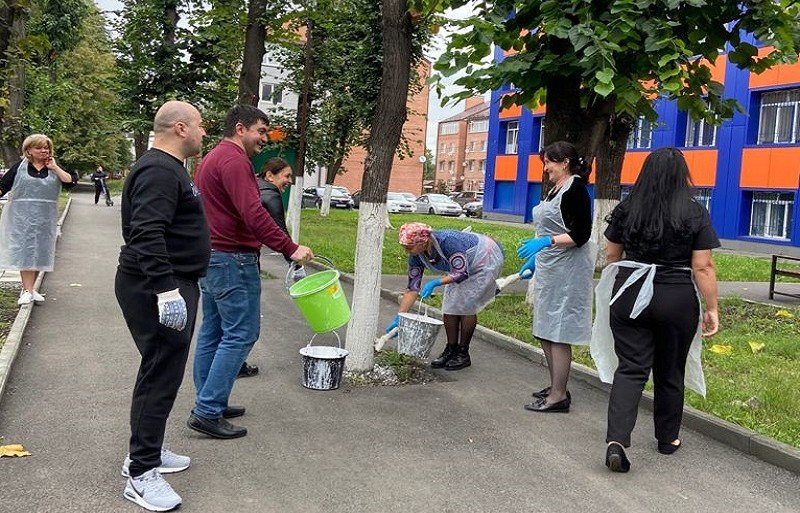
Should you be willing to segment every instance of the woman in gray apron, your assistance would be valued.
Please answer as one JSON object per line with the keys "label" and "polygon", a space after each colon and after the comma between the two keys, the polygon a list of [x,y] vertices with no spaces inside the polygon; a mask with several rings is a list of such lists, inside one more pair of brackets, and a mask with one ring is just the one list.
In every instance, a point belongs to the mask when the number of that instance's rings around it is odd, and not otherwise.
{"label": "woman in gray apron", "polygon": [[548,364],[551,385],[534,394],[535,401],[524,406],[527,410],[539,412],[569,412],[572,395],[566,390],[572,358],[571,345],[588,345],[591,337],[592,281],[596,250],[589,238],[592,231],[591,202],[585,183],[590,170],[573,145],[561,140],[545,147],[540,155],[544,163],[544,170],[554,185],[547,197],[533,209],[533,224],[537,237],[524,241],[518,251],[518,256],[528,261],[521,271],[531,267],[531,259],[535,257],[535,271],[533,277],[533,334],[540,342]]}
{"label": "woman in gray apron", "polygon": [[[504,259],[502,250],[498,244],[488,236],[451,230],[432,230],[430,226],[422,223],[407,223],[400,227],[399,241],[409,255],[408,266],[408,290],[401,301],[399,312],[408,312],[418,296],[428,298],[436,287],[445,285],[442,306],[444,327],[447,335],[447,345],[442,354],[431,362],[432,368],[443,368],[454,371],[470,366],[469,346],[477,324],[477,314],[495,298],[496,281],[502,270]],[[425,269],[448,274],[432,279],[422,286],[422,276]],[[390,331],[396,326],[399,319],[397,315],[386,331]]]}
{"label": "woman in gray apron", "polygon": [[43,135],[35,134],[27,137],[22,144],[24,158],[12,167],[0,180],[0,198],[10,191],[10,197],[0,216],[0,269],[20,271],[22,287],[18,304],[42,303],[45,299],[33,288],[39,271],[52,271],[54,260],[57,230],[58,198],[61,188],[75,186],[78,177],[61,169],[54,160],[52,140]]}
{"label": "woman in gray apron", "polygon": [[[608,218],[609,226],[605,232],[609,265],[604,271],[596,290],[596,316],[591,349],[601,380],[612,384],[608,412],[606,464],[613,472],[628,472],[630,464],[624,449],[629,447],[643,389],[652,371],[654,386],[654,421],[658,452],[671,455],[681,447],[679,436],[686,385],[705,397],[705,385],[701,364],[701,335],[710,336],[718,330],[717,287],[711,249],[720,245],[706,209],[694,200],[688,167],[682,153],[675,148],[660,148],[649,155],[630,195],[618,205]],[[698,291],[706,301],[706,312],[702,313]]]}

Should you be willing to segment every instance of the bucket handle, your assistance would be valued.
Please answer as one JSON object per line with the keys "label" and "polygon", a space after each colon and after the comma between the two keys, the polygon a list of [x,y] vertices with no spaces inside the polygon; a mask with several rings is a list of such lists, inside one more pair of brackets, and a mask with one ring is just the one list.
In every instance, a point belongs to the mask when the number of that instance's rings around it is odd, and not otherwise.
{"label": "bucket handle", "polygon": [[[291,285],[289,284],[290,277],[297,268],[300,267],[296,262],[292,261],[289,266],[285,279],[285,287],[288,292]],[[323,256],[319,255],[315,255],[312,260],[318,260],[326,262],[331,269],[337,270],[336,266],[335,266],[331,260]]]}
{"label": "bucket handle", "polygon": [[[337,347],[341,349],[342,348],[340,336],[338,335],[337,331],[333,330],[335,331],[330,332],[334,334],[337,340]],[[314,334],[308,343],[306,347],[311,347],[313,342],[315,338],[319,333],[314,333]]]}

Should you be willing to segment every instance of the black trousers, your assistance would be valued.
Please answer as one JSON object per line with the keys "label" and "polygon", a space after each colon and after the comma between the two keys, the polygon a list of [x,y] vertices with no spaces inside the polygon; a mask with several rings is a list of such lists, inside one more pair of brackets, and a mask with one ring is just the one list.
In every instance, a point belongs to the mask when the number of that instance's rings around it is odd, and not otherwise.
{"label": "black trousers", "polygon": [[[614,376],[608,411],[607,442],[617,441],[626,447],[630,446],[631,433],[635,424],[642,392],[652,370],[654,385],[654,412],[655,436],[658,441],[668,443],[678,438],[684,401],[684,386],[685,366],[689,349],[697,329],[699,318],[699,305],[694,287],[691,283],[671,284],[655,283],[653,297],[648,307],[635,320],[629,317],[643,280],[632,286],[610,307],[610,323],[619,364]],[[614,294],[622,283],[621,279],[615,283]]]}
{"label": "black trousers", "polygon": [[156,294],[147,283],[144,276],[129,274],[118,270],[115,282],[116,296],[133,339],[141,356],[141,361],[133,392],[130,417],[131,434],[130,443],[130,475],[137,476],[161,465],[160,454],[164,439],[166,423],[182,381],[195,325],[199,296],[199,288],[196,280],[187,280],[176,277],[180,292],[186,302],[188,311],[188,321],[184,330],[180,332],[159,324]]}
{"label": "black trousers", "polygon": [[100,186],[95,185],[95,194],[94,203],[98,205],[99,199],[103,191],[102,187]]}

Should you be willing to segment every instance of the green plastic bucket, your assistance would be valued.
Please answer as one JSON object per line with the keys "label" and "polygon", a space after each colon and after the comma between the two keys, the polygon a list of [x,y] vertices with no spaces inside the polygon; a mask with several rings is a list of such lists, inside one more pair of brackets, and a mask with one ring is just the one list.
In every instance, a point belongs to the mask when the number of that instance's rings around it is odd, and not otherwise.
{"label": "green plastic bucket", "polygon": [[326,333],[338,329],[349,322],[351,314],[350,308],[339,280],[341,274],[336,269],[330,269],[309,275],[289,287],[289,294],[314,333]]}

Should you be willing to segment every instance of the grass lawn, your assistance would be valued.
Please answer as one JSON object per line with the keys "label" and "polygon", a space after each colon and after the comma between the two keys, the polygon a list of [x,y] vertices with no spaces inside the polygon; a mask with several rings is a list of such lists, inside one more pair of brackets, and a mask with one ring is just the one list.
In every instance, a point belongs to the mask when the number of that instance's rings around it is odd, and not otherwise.
{"label": "grass lawn", "polygon": [[12,325],[19,310],[19,307],[16,302],[19,296],[19,288],[15,286],[10,287],[0,287],[0,348],[2,348]]}
{"label": "grass lawn", "polygon": [[[447,228],[460,230],[471,225],[473,232],[489,235],[501,244],[506,254],[506,260],[502,275],[507,275],[517,271],[522,262],[516,258],[516,249],[521,241],[534,235],[531,225],[512,226],[467,218],[447,218],[440,216],[421,214],[389,214],[394,229],[386,232],[383,251],[383,274],[405,274],[407,258],[402,248],[397,242],[397,230],[403,223],[415,221],[424,222],[436,229]],[[316,209],[303,209],[299,242],[310,246],[315,253],[330,258],[340,270],[350,273],[354,272],[354,261],[358,213],[357,209],[352,211],[332,209],[329,217],[321,217]],[[769,281],[770,259],[716,252],[714,256],[719,281]],[[800,269],[800,265],[794,266],[785,264],[781,267]],[[780,281],[793,281],[788,278],[781,278]]]}
{"label": "grass lawn", "polygon": [[[694,407],[772,438],[800,448],[800,396],[797,392],[800,381],[800,308],[784,309],[747,303],[734,297],[720,300],[721,331],[714,337],[706,341],[703,357],[708,393],[705,399],[692,392],[687,392],[687,403]],[[479,324],[531,344],[537,345],[531,333],[531,312],[524,300],[524,295],[498,296],[496,301],[480,314]],[[575,347],[574,361],[595,368],[588,347]]]}

